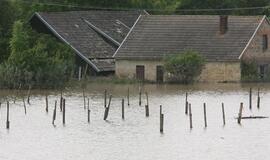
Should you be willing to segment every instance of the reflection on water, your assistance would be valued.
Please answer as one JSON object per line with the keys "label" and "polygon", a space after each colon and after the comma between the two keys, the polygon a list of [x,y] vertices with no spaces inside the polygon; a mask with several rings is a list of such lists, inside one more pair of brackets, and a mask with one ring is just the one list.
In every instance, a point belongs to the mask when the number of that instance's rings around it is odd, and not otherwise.
{"label": "reflection on water", "polygon": [[[270,144],[268,142],[270,138],[270,119],[242,120],[242,125],[238,125],[235,118],[238,114],[240,102],[244,103],[243,116],[257,115],[264,116],[270,116],[270,84],[239,84],[199,84],[187,86],[179,85],[146,85],[142,87],[143,93],[147,91],[149,95],[150,118],[146,118],[144,106],[146,102],[144,93],[142,99],[142,106],[139,106],[139,85],[120,85],[92,84],[87,86],[85,95],[90,98],[91,120],[90,124],[87,123],[87,113],[85,109],[81,89],[66,89],[63,94],[66,99],[66,125],[62,126],[62,114],[58,106],[55,127],[51,125],[54,101],[60,99],[60,91],[44,91],[35,90],[31,91],[31,105],[27,105],[27,115],[24,115],[23,103],[21,97],[27,94],[27,91],[0,91],[2,104],[0,110],[0,159],[9,160],[17,159],[24,160],[34,159],[39,160],[57,160],[61,159],[72,160],[83,160],[87,159],[100,160],[114,159],[121,160],[159,160],[168,159],[172,160],[185,159],[195,160],[200,159],[217,159],[221,160],[236,159],[269,159]],[[103,93],[106,88],[113,97],[107,122],[103,121],[104,107]],[[189,130],[189,119],[185,114],[185,92],[189,92],[188,101],[192,104],[193,120],[193,129]],[[125,105],[125,120],[121,120],[121,99],[126,98],[128,87],[130,91],[130,106]],[[6,116],[5,100],[10,100],[10,130],[5,130]],[[164,121],[164,134],[159,133],[159,105],[163,105]],[[249,111],[248,96],[249,87],[253,87],[253,108]],[[259,111],[256,107],[257,87],[261,87],[261,107]],[[204,129],[203,105],[204,101],[207,106],[207,115],[208,127]],[[226,126],[223,126],[221,105],[224,101],[226,116]],[[49,94],[49,114],[45,112],[45,94]],[[16,103],[13,103],[14,95],[17,95]]]}

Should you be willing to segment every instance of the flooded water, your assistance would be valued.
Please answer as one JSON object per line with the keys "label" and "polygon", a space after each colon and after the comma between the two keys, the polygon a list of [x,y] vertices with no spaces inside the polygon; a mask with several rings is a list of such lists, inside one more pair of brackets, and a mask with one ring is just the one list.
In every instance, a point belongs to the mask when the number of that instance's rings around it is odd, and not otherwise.
{"label": "flooded water", "polygon": [[[2,104],[0,111],[0,159],[7,160],[79,160],[89,159],[94,160],[176,160],[183,159],[196,160],[201,159],[222,160],[243,159],[247,160],[264,159],[270,159],[270,123],[270,119],[250,119],[242,120],[242,124],[238,126],[236,118],[238,114],[240,102],[244,103],[243,116],[270,116],[270,84],[199,84],[191,86],[171,85],[143,85],[143,92],[148,91],[149,98],[150,117],[145,118],[145,109],[146,99],[144,93],[142,97],[142,106],[139,106],[139,87],[135,85],[108,85],[95,84],[87,86],[85,95],[90,98],[91,122],[87,123],[87,112],[84,108],[83,94],[80,90],[66,89],[63,94],[66,99],[66,124],[62,126],[62,115],[58,105],[55,126],[52,125],[52,117],[54,105],[54,101],[60,99],[60,92],[54,91],[33,91],[30,100],[31,105],[27,105],[27,112],[25,116],[22,99],[18,98],[14,104],[12,95],[18,94],[13,91],[1,91],[2,103],[5,97],[11,100],[10,105],[10,129],[6,130],[6,104]],[[104,88],[113,96],[107,121],[103,121],[104,109]],[[189,117],[185,115],[185,94],[188,90],[189,94],[188,101],[192,104],[193,124],[193,129],[189,129]],[[163,105],[164,121],[164,134],[159,133],[159,105]],[[257,86],[261,87],[261,101],[260,110],[256,107]],[[249,86],[253,86],[253,109],[249,110]],[[203,102],[206,102],[208,127],[204,128]],[[125,120],[121,119],[121,98],[125,98]],[[221,105],[224,101],[227,125],[223,126]],[[45,94],[49,94],[49,113],[45,113]],[[126,96],[128,88],[130,89],[130,106],[127,106]]]}

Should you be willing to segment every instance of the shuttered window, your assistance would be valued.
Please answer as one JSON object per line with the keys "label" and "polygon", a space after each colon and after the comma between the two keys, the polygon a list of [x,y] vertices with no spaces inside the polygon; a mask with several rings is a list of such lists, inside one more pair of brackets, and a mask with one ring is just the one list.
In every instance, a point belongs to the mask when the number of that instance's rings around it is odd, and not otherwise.
{"label": "shuttered window", "polygon": [[263,35],[263,45],[262,43],[263,47],[263,51],[266,51],[268,48],[268,36],[267,35]]}

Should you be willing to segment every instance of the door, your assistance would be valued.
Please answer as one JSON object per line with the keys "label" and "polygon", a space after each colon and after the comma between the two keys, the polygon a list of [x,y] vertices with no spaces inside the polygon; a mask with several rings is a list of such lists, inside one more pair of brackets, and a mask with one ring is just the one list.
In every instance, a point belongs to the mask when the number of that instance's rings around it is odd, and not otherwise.
{"label": "door", "polygon": [[162,66],[157,66],[156,69],[156,80],[158,83],[162,83],[164,80],[164,67]]}
{"label": "door", "polygon": [[136,68],[136,79],[139,80],[143,81],[145,78],[145,67],[142,65],[137,65]]}

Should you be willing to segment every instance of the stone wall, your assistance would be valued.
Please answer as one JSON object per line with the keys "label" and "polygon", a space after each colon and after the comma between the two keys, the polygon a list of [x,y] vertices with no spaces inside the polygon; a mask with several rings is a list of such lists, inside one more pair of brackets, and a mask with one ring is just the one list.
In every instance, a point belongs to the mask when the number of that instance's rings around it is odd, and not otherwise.
{"label": "stone wall", "polygon": [[[199,81],[208,82],[215,82],[234,81],[240,81],[241,77],[241,75],[240,62],[210,62],[205,65],[205,66],[199,78]],[[120,60],[116,60],[116,75],[121,78],[135,78],[136,76],[136,65],[144,65],[145,67],[145,79],[151,81],[156,81],[156,66],[159,65],[163,65],[162,61],[142,61]],[[164,79],[166,82],[166,76],[165,74]]]}

